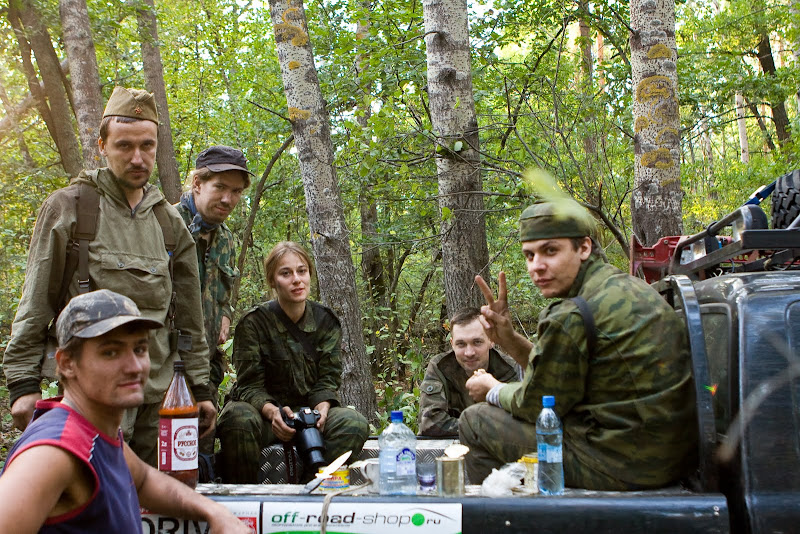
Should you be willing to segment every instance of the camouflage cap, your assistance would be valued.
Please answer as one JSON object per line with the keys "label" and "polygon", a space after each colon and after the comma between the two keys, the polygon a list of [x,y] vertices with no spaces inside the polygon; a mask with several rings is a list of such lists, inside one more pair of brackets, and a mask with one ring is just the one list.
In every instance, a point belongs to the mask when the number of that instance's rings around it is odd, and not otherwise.
{"label": "camouflage cap", "polygon": [[115,87],[103,113],[103,118],[110,116],[119,116],[152,121],[157,124],[159,122],[157,109],[153,94],[141,89],[131,89],[120,87]]}
{"label": "camouflage cap", "polygon": [[93,338],[104,334],[122,325],[134,322],[140,323],[143,328],[152,329],[164,327],[161,321],[143,318],[135,303],[129,298],[109,290],[102,289],[73,297],[60,314],[56,326],[59,346],[64,346],[72,337],[87,338]]}
{"label": "camouflage cap", "polygon": [[596,226],[594,219],[585,208],[572,199],[565,198],[553,201],[538,201],[524,210],[520,218],[520,242],[542,239],[583,237],[587,236],[594,237]]}

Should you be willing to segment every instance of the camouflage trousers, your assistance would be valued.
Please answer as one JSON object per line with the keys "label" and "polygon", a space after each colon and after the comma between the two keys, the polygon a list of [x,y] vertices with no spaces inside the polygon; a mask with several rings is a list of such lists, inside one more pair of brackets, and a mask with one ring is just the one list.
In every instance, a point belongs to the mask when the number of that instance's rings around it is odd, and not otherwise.
{"label": "camouflage trousers", "polygon": [[[271,426],[253,406],[246,402],[232,401],[226,404],[219,417],[217,435],[220,441],[221,449],[217,456],[217,466],[224,483],[257,483],[262,448],[279,441],[273,432]],[[324,459],[329,463],[348,450],[352,450],[351,460],[359,455],[369,433],[367,420],[359,413],[349,408],[331,407],[322,434],[325,445]]]}
{"label": "camouflage trousers", "polygon": [[[499,468],[506,463],[514,462],[526,454],[537,450],[535,425],[515,418],[503,409],[484,403],[479,403],[467,408],[461,415],[459,421],[459,436],[461,442],[471,449],[466,458],[466,468],[469,479],[473,484],[480,484],[491,472],[493,468]],[[565,439],[563,445],[563,462],[565,486],[597,490],[632,490],[640,488],[614,478],[589,467],[581,462],[570,448],[569,442]]]}
{"label": "camouflage trousers", "polygon": [[124,438],[134,452],[145,462],[152,466],[157,468],[157,457],[159,414],[160,403],[142,404],[135,408],[130,408],[125,411],[121,426]]}

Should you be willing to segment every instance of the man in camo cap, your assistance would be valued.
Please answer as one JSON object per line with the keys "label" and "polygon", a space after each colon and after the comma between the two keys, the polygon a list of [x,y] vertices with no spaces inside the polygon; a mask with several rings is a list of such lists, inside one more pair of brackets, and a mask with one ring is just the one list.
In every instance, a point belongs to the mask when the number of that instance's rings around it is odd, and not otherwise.
{"label": "man in camo cap", "polygon": [[34,418],[10,452],[0,479],[0,532],[138,532],[142,530],[141,505],[154,512],[208,522],[210,531],[243,534],[251,530],[221,504],[204,497],[184,484],[144,463],[123,441],[120,427],[125,411],[143,403],[150,365],[149,350],[152,329],[162,328],[163,322],[144,317],[132,299],[105,289],[76,296],[65,307],[57,322],[58,348],[55,356],[65,397],[38,401]]}
{"label": "man in camo cap", "polygon": [[537,450],[535,422],[542,408],[542,395],[555,395],[555,409],[564,424],[563,461],[566,486],[600,490],[631,490],[665,486],[688,474],[696,444],[694,400],[685,324],[667,303],[652,287],[604,262],[596,250],[594,220],[584,208],[570,199],[537,203],[525,209],[520,219],[520,237],[529,275],[544,297],[558,299],[540,313],[535,344],[515,331],[509,315],[505,274],[499,272],[497,300],[481,276],[475,277],[488,303],[481,309],[484,326],[490,338],[526,369],[522,382],[503,384],[487,373],[477,373],[466,384],[475,401],[485,401],[464,410],[459,421],[459,437],[470,449],[465,464],[471,481],[479,484],[493,469]]}

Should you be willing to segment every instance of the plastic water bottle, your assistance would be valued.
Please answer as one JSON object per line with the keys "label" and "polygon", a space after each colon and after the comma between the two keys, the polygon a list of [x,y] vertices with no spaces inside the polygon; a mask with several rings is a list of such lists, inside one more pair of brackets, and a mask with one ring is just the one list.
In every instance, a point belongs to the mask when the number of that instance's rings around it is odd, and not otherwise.
{"label": "plastic water bottle", "polygon": [[542,396],[543,409],[536,421],[536,429],[539,471],[538,476],[539,492],[544,495],[561,495],[564,491],[564,479],[562,457],[562,445],[563,433],[560,419],[553,409],[555,402],[555,396]]}
{"label": "plastic water bottle", "polygon": [[379,491],[381,495],[415,495],[417,491],[416,464],[416,436],[403,422],[403,413],[399,411],[391,411],[391,424],[379,436],[379,462],[380,466],[379,485]]}

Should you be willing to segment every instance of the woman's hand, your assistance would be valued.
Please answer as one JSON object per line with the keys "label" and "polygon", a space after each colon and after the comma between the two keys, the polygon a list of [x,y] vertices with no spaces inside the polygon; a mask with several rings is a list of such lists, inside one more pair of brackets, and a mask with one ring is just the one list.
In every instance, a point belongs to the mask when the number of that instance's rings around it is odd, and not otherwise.
{"label": "woman's hand", "polygon": [[[290,427],[284,422],[279,409],[275,404],[267,403],[262,409],[262,414],[265,419],[271,422],[271,426],[274,434],[283,442],[287,442],[292,440],[296,432],[293,428]],[[283,411],[288,417],[292,417],[293,413],[290,407],[284,406]]]}
{"label": "woman's hand", "polygon": [[317,429],[322,433],[327,419],[328,412],[331,406],[329,401],[323,401],[315,406],[315,409],[319,411],[320,415],[320,419],[316,424]]}

